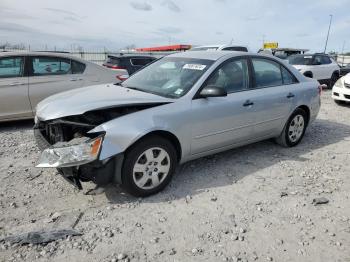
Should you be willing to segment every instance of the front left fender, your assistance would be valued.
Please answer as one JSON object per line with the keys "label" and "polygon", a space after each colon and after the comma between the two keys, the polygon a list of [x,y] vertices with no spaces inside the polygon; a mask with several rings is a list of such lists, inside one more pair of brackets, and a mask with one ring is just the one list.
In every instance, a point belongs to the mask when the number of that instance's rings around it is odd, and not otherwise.
{"label": "front left fender", "polygon": [[117,118],[102,124],[96,127],[88,133],[104,132],[105,134],[99,159],[103,160],[118,154],[122,153],[142,137],[154,131],[165,131],[174,135],[178,140],[180,142],[182,157],[190,153],[190,142],[191,131],[190,124],[191,120],[188,111],[186,115],[186,106],[181,106],[180,103],[176,103],[168,104],[140,111]]}

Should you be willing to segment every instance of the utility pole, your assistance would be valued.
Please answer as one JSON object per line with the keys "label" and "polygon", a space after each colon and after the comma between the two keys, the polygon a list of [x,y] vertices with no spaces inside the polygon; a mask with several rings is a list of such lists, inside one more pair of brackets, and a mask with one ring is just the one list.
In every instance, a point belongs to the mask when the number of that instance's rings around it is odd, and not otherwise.
{"label": "utility pole", "polygon": [[330,15],[330,19],[328,31],[325,45],[324,52],[325,54],[326,52],[327,47],[329,36],[329,35],[331,27],[333,15]]}
{"label": "utility pole", "polygon": [[264,33],[262,36],[262,48],[264,48],[265,40],[266,35]]}

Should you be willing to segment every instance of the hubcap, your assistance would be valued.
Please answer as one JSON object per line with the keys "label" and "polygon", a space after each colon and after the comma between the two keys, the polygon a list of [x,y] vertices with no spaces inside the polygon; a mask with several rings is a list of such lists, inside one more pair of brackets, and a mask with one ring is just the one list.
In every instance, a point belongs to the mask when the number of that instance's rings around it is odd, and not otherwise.
{"label": "hubcap", "polygon": [[155,147],[146,150],[140,155],[134,165],[133,172],[133,179],[135,183],[139,188],[146,189],[152,189],[156,187],[164,181],[168,174],[170,169],[170,158],[168,153],[162,148]]}
{"label": "hubcap", "polygon": [[302,135],[304,128],[304,119],[302,115],[296,115],[291,122],[289,127],[288,134],[289,138],[291,142],[295,142],[299,140]]}

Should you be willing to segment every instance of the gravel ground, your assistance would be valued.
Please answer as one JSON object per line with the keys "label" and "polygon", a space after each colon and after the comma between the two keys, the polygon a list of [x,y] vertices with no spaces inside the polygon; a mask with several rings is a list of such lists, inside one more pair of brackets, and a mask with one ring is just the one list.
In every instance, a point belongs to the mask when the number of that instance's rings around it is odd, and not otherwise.
{"label": "gravel ground", "polygon": [[[69,185],[53,170],[41,170],[33,167],[39,152],[34,142],[30,122],[2,123],[0,129],[0,237],[38,230],[74,228],[84,234],[43,245],[12,245],[0,242],[0,261],[195,261],[350,261],[350,149],[350,106],[338,106],[330,98],[330,92],[323,92],[321,111],[318,118],[309,128],[301,144],[294,148],[285,149],[269,141],[265,141],[187,163],[179,168],[169,187],[159,194],[143,199],[137,199],[126,194],[117,186],[110,186],[104,193],[96,195],[83,194],[94,187],[91,183],[84,183],[84,190],[80,192]],[[326,204],[314,205],[312,199],[324,197],[330,201]]]}

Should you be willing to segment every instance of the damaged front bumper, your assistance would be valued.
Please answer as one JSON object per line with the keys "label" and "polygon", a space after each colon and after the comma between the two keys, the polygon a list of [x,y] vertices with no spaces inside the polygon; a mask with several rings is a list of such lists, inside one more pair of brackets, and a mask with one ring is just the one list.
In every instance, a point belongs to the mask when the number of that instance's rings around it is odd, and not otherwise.
{"label": "damaged front bumper", "polygon": [[83,137],[75,138],[67,142],[58,142],[43,151],[36,166],[36,167],[53,168],[51,167],[58,168],[76,166],[78,166],[89,163],[97,159],[100,152],[101,146],[103,139],[102,135],[96,138],[92,139],[87,137]]}
{"label": "damaged front bumper", "polygon": [[91,181],[97,185],[102,186],[111,183],[121,183],[121,169],[123,158],[123,154],[119,154],[102,160],[98,159],[102,149],[103,135],[99,135],[94,138],[85,137],[75,138],[67,142],[59,142],[51,145],[41,133],[38,128],[34,128],[34,133],[38,146],[43,151],[40,156],[36,167],[51,168],[56,168],[61,176],[70,183],[79,189],[82,189],[81,182]]}

